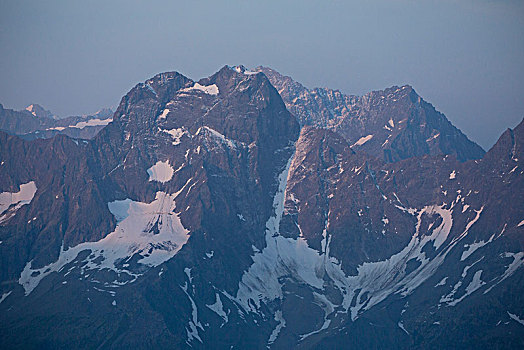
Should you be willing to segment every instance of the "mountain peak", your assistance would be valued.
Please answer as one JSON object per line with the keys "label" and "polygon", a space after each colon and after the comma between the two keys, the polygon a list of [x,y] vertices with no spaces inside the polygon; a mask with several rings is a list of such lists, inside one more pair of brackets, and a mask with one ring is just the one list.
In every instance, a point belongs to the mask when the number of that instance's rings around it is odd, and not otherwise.
{"label": "mountain peak", "polygon": [[523,151],[524,139],[524,118],[514,129],[509,128],[505,130],[483,159],[483,162],[516,164],[521,157]]}
{"label": "mountain peak", "polygon": [[405,85],[400,86],[396,85],[386,88],[382,90],[374,90],[362,96],[365,98],[375,97],[379,96],[383,96],[388,99],[397,99],[400,97],[411,96],[414,103],[417,99],[418,101],[419,96],[415,90],[411,85]]}
{"label": "mountain peak", "polygon": [[42,107],[41,105],[37,104],[32,104],[25,108],[25,109],[29,112],[34,116],[40,118],[46,118],[57,119],[57,118],[54,114],[47,110]]}
{"label": "mountain peak", "polygon": [[[212,81],[214,77],[226,77],[226,79],[228,79],[234,75],[232,74],[247,75],[253,75],[259,73],[256,71],[252,71],[247,68],[243,65],[236,65],[234,66],[226,65],[221,68],[221,69],[211,76],[208,78]],[[202,79],[203,80],[206,78]]]}
{"label": "mountain peak", "polygon": [[451,124],[447,118],[419,96],[411,85],[393,86],[385,89],[370,92],[362,96],[346,95],[337,90],[325,88],[308,89],[292,79],[266,67],[259,67],[255,69],[264,73],[279,92],[287,107],[298,119],[301,124],[331,129],[342,135],[351,145],[376,157],[391,162],[425,154],[455,154],[459,160],[478,159],[485,153],[480,146],[471,141],[459,130]]}
{"label": "mountain peak", "polygon": [[232,68],[239,73],[243,73],[247,70],[245,66],[241,65],[239,65],[232,67]]}
{"label": "mountain peak", "polygon": [[235,71],[238,73],[245,74],[249,75],[259,73],[256,70],[252,71],[248,69],[243,65],[241,65],[231,66],[227,65],[222,68],[223,69],[227,69]]}
{"label": "mountain peak", "polygon": [[100,118],[104,119],[112,116],[114,112],[113,111],[111,108],[103,108],[99,110],[93,115],[95,116],[99,118]]}
{"label": "mountain peak", "polygon": [[145,81],[136,85],[122,100],[117,110],[117,114],[122,114],[123,112],[119,110],[129,104],[135,103],[145,98],[156,100],[162,104],[166,103],[175,92],[185,87],[188,87],[193,81],[180,73],[175,71],[160,73]]}

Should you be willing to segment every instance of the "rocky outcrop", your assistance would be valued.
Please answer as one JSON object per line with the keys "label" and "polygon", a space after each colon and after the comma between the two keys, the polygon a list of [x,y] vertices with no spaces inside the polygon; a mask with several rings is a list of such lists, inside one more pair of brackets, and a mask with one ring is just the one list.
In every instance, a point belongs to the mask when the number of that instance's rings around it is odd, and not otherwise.
{"label": "rocky outcrop", "polygon": [[378,158],[391,162],[423,155],[453,155],[461,161],[481,158],[484,152],[480,146],[470,140],[458,129],[452,125],[442,113],[436,111],[434,107],[419,96],[411,86],[393,87],[380,91],[374,91],[362,96],[343,95],[340,91],[323,88],[308,89],[290,78],[266,67],[259,67],[255,70],[267,75],[271,82],[279,91],[288,108],[297,118],[301,124],[330,129],[342,135],[349,143],[354,150],[362,150]]}

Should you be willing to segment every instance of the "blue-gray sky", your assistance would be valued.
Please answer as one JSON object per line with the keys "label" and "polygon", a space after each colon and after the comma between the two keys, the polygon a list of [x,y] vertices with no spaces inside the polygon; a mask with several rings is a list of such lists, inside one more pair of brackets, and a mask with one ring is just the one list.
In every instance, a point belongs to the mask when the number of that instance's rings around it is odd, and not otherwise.
{"label": "blue-gray sky", "polygon": [[438,0],[284,1],[234,1],[144,1],[126,0],[52,1],[0,0],[0,102],[7,108],[21,109],[31,103],[38,103],[61,116],[93,112],[103,107],[114,107],[131,87],[159,72],[176,70],[195,80],[210,75],[225,64],[249,66],[267,65],[310,87],[322,86],[339,89],[348,94],[360,94],[394,85],[411,84],[423,98],[432,103],[471,138],[486,148],[490,147],[506,127],[514,127],[524,117],[524,0]]}

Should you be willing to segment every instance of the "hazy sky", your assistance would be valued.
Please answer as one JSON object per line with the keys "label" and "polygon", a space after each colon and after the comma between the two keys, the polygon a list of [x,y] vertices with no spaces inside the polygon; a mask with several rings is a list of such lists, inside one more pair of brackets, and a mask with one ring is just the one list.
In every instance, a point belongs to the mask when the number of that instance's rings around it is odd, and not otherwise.
{"label": "hazy sky", "polygon": [[0,102],[7,108],[21,109],[31,103],[38,103],[61,116],[93,112],[103,107],[114,107],[131,87],[159,72],[176,70],[193,79],[209,76],[225,64],[247,66],[268,65],[310,87],[322,86],[339,89],[348,94],[360,94],[394,85],[411,84],[421,96],[431,103],[472,139],[488,149],[504,129],[515,126],[524,116],[524,0],[449,0],[427,1],[414,0],[310,1],[232,1],[106,1],[50,1],[0,0]]}

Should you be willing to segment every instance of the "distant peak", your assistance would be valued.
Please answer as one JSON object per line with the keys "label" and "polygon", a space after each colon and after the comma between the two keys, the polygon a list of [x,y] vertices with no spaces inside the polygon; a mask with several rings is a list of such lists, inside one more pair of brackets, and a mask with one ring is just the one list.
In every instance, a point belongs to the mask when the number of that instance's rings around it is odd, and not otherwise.
{"label": "distant peak", "polygon": [[114,113],[112,109],[110,108],[102,108],[94,114],[96,116],[100,118],[104,118],[111,117],[113,114]]}
{"label": "distant peak", "polygon": [[524,137],[524,116],[522,119],[513,130],[516,133],[520,135],[522,133]]}
{"label": "distant peak", "polygon": [[252,74],[256,74],[259,73],[255,70],[256,71],[251,71],[244,66],[245,65],[239,65],[233,66],[225,65],[221,70],[221,71],[225,69],[234,71],[241,74],[251,75]]}
{"label": "distant peak", "polygon": [[233,69],[239,73],[244,73],[246,71],[246,67],[242,65],[236,65],[238,66],[234,66]]}
{"label": "distant peak", "polygon": [[275,70],[270,67],[264,66],[259,66],[254,69],[257,71],[268,72],[272,72],[278,74],[282,75],[279,72]]}
{"label": "distant peak", "polygon": [[37,104],[32,104],[25,108],[29,112],[34,116],[40,118],[47,118],[56,119],[55,115],[49,111],[43,108],[41,105]]}
{"label": "distant peak", "polygon": [[175,85],[179,84],[184,85],[188,83],[193,81],[184,75],[177,71],[172,71],[166,72],[159,73],[142,83],[141,86],[150,89],[153,87],[158,87],[170,85],[176,84]]}
{"label": "distant peak", "polygon": [[387,93],[397,93],[395,94],[402,93],[410,93],[415,90],[414,89],[411,85],[408,84],[400,86],[395,85],[385,89],[381,91],[383,91]]}
{"label": "distant peak", "polygon": [[254,71],[259,72],[261,72],[267,75],[268,76],[272,76],[281,79],[285,78],[293,80],[292,79],[292,78],[288,76],[286,76],[275,70],[269,67],[263,66],[259,66],[255,68]]}

